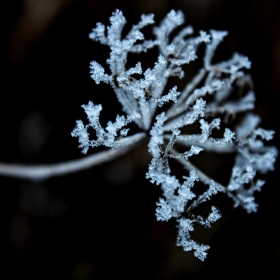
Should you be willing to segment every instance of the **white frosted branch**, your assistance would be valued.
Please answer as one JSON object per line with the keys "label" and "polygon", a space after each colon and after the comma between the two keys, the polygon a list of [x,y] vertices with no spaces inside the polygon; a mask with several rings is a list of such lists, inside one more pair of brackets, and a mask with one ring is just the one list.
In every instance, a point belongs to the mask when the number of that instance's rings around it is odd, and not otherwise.
{"label": "white frosted branch", "polygon": [[[201,181],[202,182],[207,185],[210,185],[212,180],[213,181],[214,181],[216,185],[220,188],[222,192],[226,192],[226,187],[210,178],[202,171],[193,164],[188,160],[186,160],[182,158],[176,158],[177,162],[178,161],[185,167],[189,170],[195,170],[197,173]],[[171,152],[174,154],[178,154],[178,153],[175,149],[171,149]]]}
{"label": "white frosted branch", "polygon": [[[0,162],[0,175],[9,177],[25,179],[32,180],[45,180],[54,177],[61,176],[77,172],[105,163],[123,155],[135,147],[135,144],[122,147],[108,150],[100,152],[78,159],[70,161],[52,164],[33,165],[17,164],[13,164]],[[138,143],[145,138],[146,134],[144,133],[140,133],[138,139]]]}

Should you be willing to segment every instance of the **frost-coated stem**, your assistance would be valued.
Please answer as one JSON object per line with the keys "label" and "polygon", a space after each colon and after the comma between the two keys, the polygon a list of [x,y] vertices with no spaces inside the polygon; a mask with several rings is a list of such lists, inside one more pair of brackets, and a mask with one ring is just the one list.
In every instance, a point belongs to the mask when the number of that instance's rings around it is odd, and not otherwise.
{"label": "frost-coated stem", "polygon": [[[208,185],[210,184],[211,180],[214,181],[214,180],[210,178],[203,172],[194,165],[189,161],[182,158],[176,158],[176,160],[177,160],[189,170],[195,170],[197,173],[199,177],[202,182]],[[220,188],[222,192],[226,192],[226,187],[215,181],[215,182]],[[171,149],[171,152],[174,154],[178,154],[178,153],[175,149]]]}
{"label": "frost-coated stem", "polygon": [[53,164],[35,165],[14,164],[4,163],[0,162],[0,175],[4,176],[24,179],[37,181],[48,179],[52,177],[61,176],[81,171],[107,162],[117,158],[125,154],[132,149],[144,139],[145,135],[143,132],[143,137],[139,139],[138,143],[114,149],[112,149],[93,154],[82,158],[70,161]]}
{"label": "frost-coated stem", "polygon": [[185,111],[185,106],[182,106],[185,101],[190,94],[196,87],[201,81],[204,77],[206,72],[205,69],[202,68],[192,80],[189,84],[187,84],[185,88],[182,92],[178,99],[177,103],[174,103],[167,112],[166,114],[168,118],[174,117],[179,115],[180,114]]}

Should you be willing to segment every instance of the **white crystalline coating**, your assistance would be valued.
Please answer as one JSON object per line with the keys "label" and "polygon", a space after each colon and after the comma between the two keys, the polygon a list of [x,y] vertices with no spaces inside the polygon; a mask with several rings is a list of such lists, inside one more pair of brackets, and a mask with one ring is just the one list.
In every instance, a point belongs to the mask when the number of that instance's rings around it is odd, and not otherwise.
{"label": "white crystalline coating", "polygon": [[[170,11],[160,24],[153,29],[155,37],[151,39],[145,39],[143,28],[155,24],[153,15],[142,15],[140,20],[124,37],[122,33],[126,20],[121,11],[116,10],[110,18],[110,24],[108,28],[99,22],[89,35],[92,40],[108,46],[111,50],[107,62],[110,73],[105,73],[104,66],[93,60],[90,65],[90,75],[97,85],[101,82],[109,84],[113,89],[126,115],[121,116],[117,115],[114,122],[109,121],[104,129],[101,125],[99,119],[102,106],[91,103],[82,106],[88,118],[88,124],[84,125],[82,121],[78,121],[71,135],[78,138],[79,146],[85,154],[90,148],[102,145],[111,148],[136,144],[141,138],[138,133],[130,135],[129,124],[133,123],[149,137],[148,150],[152,158],[146,174],[147,179],[161,187],[163,194],[156,206],[156,217],[158,221],[176,220],[178,224],[178,234],[176,244],[186,251],[194,251],[194,255],[202,261],[206,258],[209,246],[198,243],[192,239],[190,232],[195,231],[195,223],[208,228],[221,217],[217,207],[211,206],[210,215],[203,217],[191,211],[202,203],[211,203],[212,197],[220,192],[226,193],[234,202],[236,206],[241,206],[249,213],[258,211],[253,193],[260,190],[265,182],[256,178],[258,174],[273,170],[278,150],[274,147],[266,146],[264,142],[273,139],[274,131],[259,128],[260,118],[248,112],[254,108],[255,97],[252,87],[251,78],[244,71],[251,68],[251,63],[247,57],[236,53],[229,59],[215,64],[212,62],[217,48],[227,35],[226,31],[211,30],[209,34],[203,30],[196,34],[191,26],[183,27],[184,16],[181,11]],[[206,152],[236,155],[228,185],[223,186],[206,175],[192,163],[192,157]],[[150,68],[145,67],[145,63],[138,62],[131,67],[127,67],[128,55],[132,53],[144,53],[156,46],[159,52]],[[202,66],[196,75],[181,89],[187,65],[199,59],[197,51],[203,44],[205,49]],[[170,161],[178,161],[189,171],[189,175],[178,178],[174,175]],[[197,183],[206,185],[206,189],[197,195],[193,187]],[[169,86],[170,77],[181,78],[180,86]],[[96,135],[95,139],[91,140],[89,128],[93,128]],[[244,94],[236,97],[231,93],[239,91]],[[198,132],[190,134],[191,128],[195,127]],[[241,91],[249,85],[249,91],[244,93]],[[178,146],[182,149],[181,153],[175,150]],[[227,126],[233,118],[233,125]],[[219,136],[214,137],[216,131]]]}
{"label": "white crystalline coating", "polygon": [[[78,138],[79,143],[83,153],[86,153],[90,147],[96,147],[102,145],[113,148],[116,147],[120,147],[122,142],[126,145],[131,144],[132,142],[126,141],[121,141],[117,139],[118,133],[119,133],[121,137],[125,137],[129,130],[124,128],[127,124],[136,120],[140,118],[140,114],[134,111],[132,114],[127,117],[116,115],[116,121],[114,122],[109,121],[105,129],[100,125],[99,118],[102,107],[101,105],[94,105],[91,101],[86,105],[82,105],[87,115],[90,124],[85,126],[81,120],[77,121],[76,127],[73,131],[71,135]],[[87,131],[88,127],[92,127],[96,132],[97,140],[89,140],[89,135]],[[126,137],[132,141],[133,141],[133,138]]]}
{"label": "white crystalline coating", "polygon": [[167,93],[169,94],[165,95],[158,99],[158,106],[160,107],[165,103],[169,102],[171,100],[175,103],[177,102],[177,98],[180,94],[181,93],[177,91],[177,86],[175,86]]}
{"label": "white crystalline coating", "polygon": [[90,70],[91,78],[97,83],[95,84],[99,84],[101,81],[107,83],[109,82],[110,78],[106,73],[105,75],[105,71],[104,69],[101,65],[94,61],[93,60],[90,64]]}

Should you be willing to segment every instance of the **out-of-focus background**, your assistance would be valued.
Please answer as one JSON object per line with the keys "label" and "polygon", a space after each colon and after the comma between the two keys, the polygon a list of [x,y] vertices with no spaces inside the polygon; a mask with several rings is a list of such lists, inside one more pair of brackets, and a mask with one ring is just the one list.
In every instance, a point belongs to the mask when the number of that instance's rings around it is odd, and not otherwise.
{"label": "out-of-focus background", "polygon": [[[257,199],[259,206],[258,214],[247,215],[243,209],[233,209],[231,200],[224,198],[214,201],[223,214],[222,219],[209,230],[196,229],[195,239],[210,245],[208,257],[203,263],[190,254],[175,246],[176,234],[176,223],[158,223],[155,217],[155,205],[161,193],[158,187],[150,184],[145,178],[149,158],[145,144],[126,156],[107,164],[79,173],[42,182],[36,182],[0,177],[1,233],[0,245],[1,262],[0,279],[63,279],[82,280],[115,278],[128,279],[202,279],[202,277],[253,276],[263,273],[276,279],[279,275],[280,255],[279,227],[279,163],[275,173],[269,173],[266,177],[267,182]],[[228,30],[229,34],[218,50],[222,58],[226,59],[235,51],[248,56],[252,62],[251,73],[257,98],[255,112],[261,116],[263,128],[277,131],[273,144],[279,143],[278,100],[280,89],[280,2],[276,0],[163,0],[156,1],[136,0],[98,1],[94,0],[0,0],[0,81],[1,85],[0,122],[1,129],[0,148],[0,161],[24,163],[52,163],[74,159],[82,156],[77,146],[77,140],[69,136],[77,119],[86,119],[81,105],[91,101],[103,104],[105,122],[122,111],[111,88],[105,85],[96,86],[89,76],[89,61],[96,60],[104,65],[110,49],[88,40],[88,34],[98,21],[109,25],[109,17],[117,8],[123,11],[128,23],[125,30],[138,21],[142,13],[154,13],[157,23],[172,9],[184,11],[187,24],[192,25],[196,31],[213,29]],[[156,58],[152,52],[146,56],[154,62]]]}

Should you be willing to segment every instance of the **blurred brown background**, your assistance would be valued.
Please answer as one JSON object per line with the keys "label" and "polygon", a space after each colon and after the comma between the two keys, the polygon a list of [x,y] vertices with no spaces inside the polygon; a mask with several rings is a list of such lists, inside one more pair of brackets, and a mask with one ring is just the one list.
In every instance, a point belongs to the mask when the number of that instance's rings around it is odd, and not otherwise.
{"label": "blurred brown background", "polygon": [[[111,163],[73,175],[52,179],[45,182],[32,182],[1,177],[1,251],[2,256],[0,278],[5,279],[16,279],[26,277],[30,279],[66,279],[81,280],[114,278],[131,279],[200,279],[204,277],[229,276],[255,276],[261,273],[279,276],[280,252],[279,230],[277,226],[279,219],[279,190],[277,177],[279,170],[266,176],[267,183],[257,199],[260,205],[258,213],[249,215],[242,209],[233,210],[231,201],[226,198],[217,207],[222,208],[223,218],[210,230],[198,230],[195,237],[211,246],[207,260],[203,263],[193,257],[193,253],[184,253],[181,248],[175,247],[176,231],[175,224],[155,222],[155,204],[161,194],[158,188],[144,179],[149,159],[144,146],[126,156]],[[96,86],[89,76],[89,61],[96,60],[104,65],[109,53],[107,48],[88,40],[88,34],[98,21],[108,25],[109,17],[116,8],[122,10],[127,20],[127,29],[138,21],[142,13],[154,13],[157,23],[172,9],[184,11],[187,24],[192,25],[196,31],[213,29],[229,31],[229,35],[219,49],[222,57],[227,58],[235,51],[248,56],[252,63],[251,74],[253,78],[257,99],[255,112],[261,116],[263,128],[278,130],[277,115],[280,86],[280,2],[276,0],[165,0],[156,1],[136,0],[97,1],[87,0],[0,0],[0,63],[2,100],[0,110],[1,129],[0,162],[48,163],[63,161],[81,157],[76,141],[70,135],[77,119],[86,119],[80,105],[92,100],[95,104],[102,103],[104,108],[110,108],[104,118],[112,119],[122,108],[116,104],[114,93],[105,85]],[[279,137],[277,132],[273,144],[279,144]]]}

